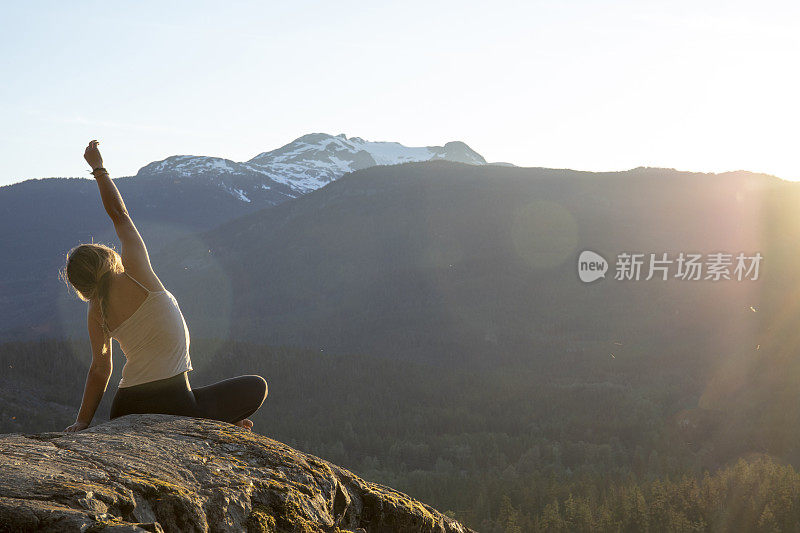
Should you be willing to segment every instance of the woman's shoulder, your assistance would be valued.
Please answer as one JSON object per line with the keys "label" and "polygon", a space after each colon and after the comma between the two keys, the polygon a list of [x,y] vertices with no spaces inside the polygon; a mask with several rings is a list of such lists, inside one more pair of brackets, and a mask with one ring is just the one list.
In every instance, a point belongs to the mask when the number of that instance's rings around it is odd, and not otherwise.
{"label": "woman's shoulder", "polygon": [[167,289],[155,273],[152,268],[144,267],[134,264],[126,264],[123,262],[124,271],[131,277],[145,287],[148,291],[163,291]]}

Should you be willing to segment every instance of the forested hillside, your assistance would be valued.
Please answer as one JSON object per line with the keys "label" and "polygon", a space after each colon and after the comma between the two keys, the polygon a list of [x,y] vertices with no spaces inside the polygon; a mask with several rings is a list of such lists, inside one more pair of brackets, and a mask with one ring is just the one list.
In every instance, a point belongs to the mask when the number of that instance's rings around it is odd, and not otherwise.
{"label": "forested hillside", "polygon": [[[800,479],[791,466],[779,466],[790,458],[768,445],[753,445],[746,436],[751,432],[774,431],[788,419],[759,421],[746,426],[732,425],[730,413],[691,408],[699,399],[708,371],[697,357],[680,369],[667,367],[656,359],[582,361],[568,357],[480,370],[391,360],[356,354],[342,354],[197,338],[192,345],[192,384],[199,386],[236,374],[259,373],[269,381],[269,398],[253,418],[257,431],[351,469],[369,479],[388,484],[453,515],[476,530],[489,532],[528,531],[536,525],[552,531],[575,531],[616,524],[627,530],[639,530],[642,523],[659,532],[666,523],[688,530],[733,523],[790,524],[799,517],[792,495],[800,491]],[[75,419],[90,356],[89,341],[51,341],[1,344],[0,432],[60,431]],[[112,383],[95,421],[107,420],[108,409],[124,358],[117,351]],[[800,441],[800,429],[788,427],[794,442]]]}

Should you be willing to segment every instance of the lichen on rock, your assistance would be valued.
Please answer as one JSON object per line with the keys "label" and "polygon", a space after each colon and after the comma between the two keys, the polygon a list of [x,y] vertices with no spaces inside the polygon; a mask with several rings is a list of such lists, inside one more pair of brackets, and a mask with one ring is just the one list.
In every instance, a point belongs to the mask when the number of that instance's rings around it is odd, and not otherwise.
{"label": "lichen on rock", "polygon": [[385,486],[363,480],[351,472],[319,458],[300,452],[282,443],[223,422],[163,415],[128,415],[77,433],[0,434],[0,531],[162,532],[249,531],[274,532],[376,532],[465,533],[471,530],[413,498]]}

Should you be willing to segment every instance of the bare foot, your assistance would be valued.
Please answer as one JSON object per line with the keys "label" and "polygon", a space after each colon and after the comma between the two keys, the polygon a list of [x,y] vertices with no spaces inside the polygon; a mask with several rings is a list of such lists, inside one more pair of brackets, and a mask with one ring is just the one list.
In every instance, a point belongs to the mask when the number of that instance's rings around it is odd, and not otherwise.
{"label": "bare foot", "polygon": [[235,425],[251,431],[253,426],[253,422],[249,419],[244,419],[234,423]]}

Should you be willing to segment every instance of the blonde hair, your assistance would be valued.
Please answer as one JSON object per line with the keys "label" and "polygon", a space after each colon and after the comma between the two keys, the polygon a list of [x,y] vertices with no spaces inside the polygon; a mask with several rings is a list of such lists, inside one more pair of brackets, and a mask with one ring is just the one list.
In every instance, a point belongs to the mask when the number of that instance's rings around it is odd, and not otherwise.
{"label": "blonde hair", "polygon": [[93,243],[89,244],[81,244],[72,248],[67,254],[66,266],[58,273],[62,279],[74,288],[79,298],[84,301],[88,301],[94,298],[98,300],[104,328],[107,330],[105,319],[110,278],[110,274],[124,271],[120,256],[113,248],[103,244]]}

